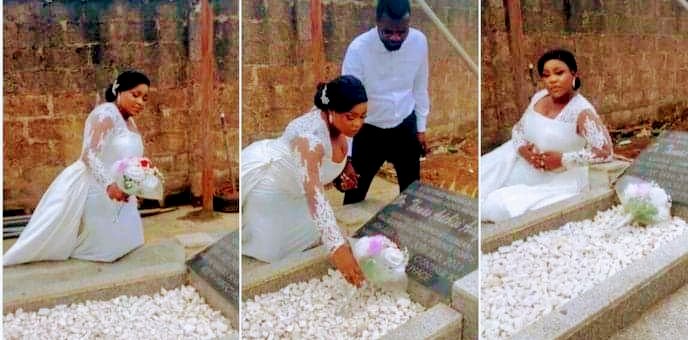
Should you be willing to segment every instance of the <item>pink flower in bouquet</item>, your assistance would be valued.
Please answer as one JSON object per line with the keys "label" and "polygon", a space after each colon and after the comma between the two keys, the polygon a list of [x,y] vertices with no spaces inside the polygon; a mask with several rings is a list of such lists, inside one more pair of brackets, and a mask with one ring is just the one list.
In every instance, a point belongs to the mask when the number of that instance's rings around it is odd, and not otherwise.
{"label": "pink flower in bouquet", "polygon": [[645,182],[640,183],[632,184],[631,184],[627,186],[626,193],[629,198],[640,198],[647,197],[649,194],[651,189],[651,185]]}
{"label": "pink flower in bouquet", "polygon": [[380,252],[383,248],[383,247],[385,240],[384,236],[378,235],[377,235],[370,238],[368,246],[368,256],[375,256],[380,253]]}
{"label": "pink flower in bouquet", "polygon": [[124,160],[120,160],[115,163],[115,168],[117,173],[121,174],[126,170],[128,162],[127,163],[127,159],[122,159]]}

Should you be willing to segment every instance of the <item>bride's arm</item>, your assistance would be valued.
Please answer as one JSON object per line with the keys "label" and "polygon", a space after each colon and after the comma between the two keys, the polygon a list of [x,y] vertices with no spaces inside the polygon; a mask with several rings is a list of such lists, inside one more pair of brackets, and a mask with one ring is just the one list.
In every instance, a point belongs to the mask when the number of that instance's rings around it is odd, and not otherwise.
{"label": "bride's arm", "polygon": [[107,192],[109,197],[116,200],[122,201],[126,200],[126,196],[114,183],[114,179],[111,177],[109,169],[106,169],[102,160],[101,161],[103,147],[105,142],[113,132],[114,128],[114,118],[105,111],[95,113],[95,116],[89,122],[89,126],[86,127],[87,132],[84,151],[82,155],[82,160],[96,180]]}
{"label": "bride's arm", "polygon": [[312,137],[298,137],[293,140],[292,145],[298,156],[300,162],[301,178],[311,216],[316,226],[320,230],[322,242],[330,255],[330,260],[348,282],[360,287],[364,280],[363,274],[354,257],[352,251],[339,230],[333,210],[324,195],[324,189],[320,179],[320,167],[324,154],[324,147],[317,138]]}
{"label": "bride's arm", "polygon": [[564,167],[569,168],[608,161],[612,156],[613,150],[613,146],[611,138],[607,129],[597,114],[589,110],[585,110],[579,114],[577,121],[577,133],[586,140],[586,145],[583,149],[576,151],[564,153],[561,158],[561,162]]}
{"label": "bride's arm", "polygon": [[301,163],[301,178],[307,201],[310,214],[316,226],[320,230],[322,241],[328,251],[331,255],[338,247],[346,243],[338,227],[334,213],[330,205],[325,198],[323,185],[320,180],[320,169],[321,163],[324,153],[324,145],[306,137],[296,137],[292,143]]}
{"label": "bride's arm", "polygon": [[514,126],[512,129],[512,137],[511,141],[519,154],[522,157],[528,162],[536,166],[536,162],[540,159],[538,153],[533,144],[526,140],[523,129],[523,116]]}
{"label": "bride's arm", "polygon": [[101,161],[103,147],[106,140],[112,133],[114,126],[114,118],[104,114],[93,117],[89,122],[90,126],[86,128],[88,132],[86,136],[85,147],[82,157],[82,159],[98,183],[105,187],[114,182],[107,168],[106,170],[102,159]]}

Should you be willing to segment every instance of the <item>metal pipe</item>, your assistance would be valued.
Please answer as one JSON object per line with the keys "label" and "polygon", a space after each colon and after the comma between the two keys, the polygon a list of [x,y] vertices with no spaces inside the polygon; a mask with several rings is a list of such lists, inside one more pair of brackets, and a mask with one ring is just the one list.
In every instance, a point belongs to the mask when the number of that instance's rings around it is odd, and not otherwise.
{"label": "metal pipe", "polygon": [[687,11],[688,9],[688,1],[684,0],[677,0]]}
{"label": "metal pipe", "polygon": [[478,67],[461,45],[454,37],[436,15],[426,2],[425,0],[417,0],[417,1],[422,9],[430,18],[433,22],[439,29],[445,37],[463,59],[471,71],[477,76],[479,73]]}

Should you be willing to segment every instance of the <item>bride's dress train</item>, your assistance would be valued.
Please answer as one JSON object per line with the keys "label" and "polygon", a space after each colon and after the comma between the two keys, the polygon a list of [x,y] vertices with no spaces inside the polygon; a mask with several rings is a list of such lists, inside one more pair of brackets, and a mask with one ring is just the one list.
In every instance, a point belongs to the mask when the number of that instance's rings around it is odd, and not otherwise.
{"label": "bride's dress train", "polygon": [[[132,121],[128,125],[114,103],[106,103],[98,106],[92,111],[86,121],[81,158],[59,173],[42,197],[29,222],[17,241],[3,256],[3,266],[45,260],[63,260],[70,258],[109,262],[117,259],[143,244],[143,235],[142,224],[135,200],[125,203],[116,203],[107,196],[106,187],[113,182],[111,171],[113,164],[118,160],[128,157],[141,157],[143,153],[143,145],[141,137]],[[118,220],[114,218],[119,204],[123,204]]]}

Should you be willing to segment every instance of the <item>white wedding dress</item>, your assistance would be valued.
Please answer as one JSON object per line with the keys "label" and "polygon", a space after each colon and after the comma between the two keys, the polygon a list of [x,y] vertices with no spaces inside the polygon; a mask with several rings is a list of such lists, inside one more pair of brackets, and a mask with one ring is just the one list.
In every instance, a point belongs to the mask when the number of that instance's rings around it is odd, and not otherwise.
{"label": "white wedding dress", "polygon": [[[611,157],[611,140],[607,131],[597,115],[593,106],[580,94],[575,94],[555,118],[549,118],[535,111],[535,104],[548,94],[545,89],[535,94],[521,119],[513,128],[512,139],[482,157],[480,161],[480,192],[482,220],[499,222],[521,215],[530,210],[535,210],[574,196],[589,189],[588,180],[588,164],[608,161]],[[518,148],[527,142],[533,143],[540,151],[556,151],[562,153],[563,168],[553,171],[543,171],[534,167],[518,153]]]}
{"label": "white wedding dress", "polygon": [[[320,240],[331,253],[345,241],[337,225],[333,210],[325,198],[323,185],[330,182],[340,174],[346,162],[335,163],[332,159],[332,146],[328,128],[321,116],[321,110],[314,110],[297,118],[289,123],[282,136],[278,138],[258,141],[243,149],[241,155],[242,237],[242,254],[250,256],[266,262],[272,262],[302,251],[316,244]],[[322,158],[315,164],[307,164],[302,154],[296,150],[298,141],[307,141],[310,151],[322,150]]]}
{"label": "white wedding dress", "polygon": [[[52,183],[41,199],[28,224],[17,241],[3,256],[3,266],[45,260],[64,260],[71,257],[85,260],[110,262],[117,259],[143,244],[142,223],[134,197],[128,203],[116,203],[109,198],[105,188],[114,181],[112,175],[112,165],[118,160],[128,157],[140,157],[144,154],[142,140],[131,117],[128,125],[114,103],[106,103],[98,106],[92,111],[86,121],[81,158],[62,171]],[[115,214],[121,205],[120,217],[115,220]]]}

